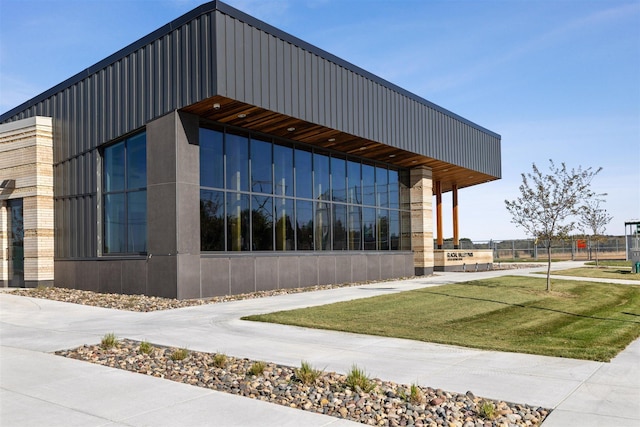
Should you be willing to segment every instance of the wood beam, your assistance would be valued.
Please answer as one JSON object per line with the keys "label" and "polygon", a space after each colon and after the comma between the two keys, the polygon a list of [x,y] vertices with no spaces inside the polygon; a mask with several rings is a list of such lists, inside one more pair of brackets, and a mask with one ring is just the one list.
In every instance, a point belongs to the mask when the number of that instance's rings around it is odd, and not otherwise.
{"label": "wood beam", "polygon": [[436,213],[437,235],[437,248],[442,250],[443,244],[442,216],[442,194],[441,181],[437,180],[435,185],[436,195]]}
{"label": "wood beam", "polygon": [[458,189],[457,184],[452,184],[453,211],[453,239],[454,249],[459,249],[459,238],[458,215]]}

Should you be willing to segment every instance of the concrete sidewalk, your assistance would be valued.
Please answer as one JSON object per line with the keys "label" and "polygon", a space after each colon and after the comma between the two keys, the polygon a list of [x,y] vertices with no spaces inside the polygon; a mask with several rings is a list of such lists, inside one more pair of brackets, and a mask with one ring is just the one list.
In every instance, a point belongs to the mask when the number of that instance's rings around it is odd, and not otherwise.
{"label": "concrete sidewalk", "polygon": [[[468,280],[512,274],[527,274],[538,269],[475,273],[445,273],[433,277],[217,304],[151,313],[134,313],[0,294],[0,425],[127,425],[247,425],[278,426],[282,425],[343,426],[357,424],[320,415],[51,355],[51,351],[97,342],[108,332],[124,337],[195,350],[209,351],[297,366],[302,359],[330,371],[346,372],[355,362],[372,376],[403,383],[413,383],[464,393],[469,389],[479,396],[555,408],[543,426],[640,426],[640,339],[634,342],[610,363],[477,350],[405,340],[308,329],[238,320],[245,315],[317,305]],[[571,268],[573,263],[554,263],[553,269]]]}

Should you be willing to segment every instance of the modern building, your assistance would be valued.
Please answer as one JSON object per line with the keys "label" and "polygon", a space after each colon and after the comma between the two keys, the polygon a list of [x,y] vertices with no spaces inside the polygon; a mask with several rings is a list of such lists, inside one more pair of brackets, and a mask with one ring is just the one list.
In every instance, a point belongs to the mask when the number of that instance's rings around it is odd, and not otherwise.
{"label": "modern building", "polygon": [[0,116],[0,237],[3,250],[0,279],[5,286],[34,286],[40,284],[112,292],[183,298],[205,297],[277,288],[381,279],[432,273],[434,267],[433,198],[437,201],[437,240],[441,245],[441,193],[452,192],[454,203],[454,237],[457,241],[457,190],[500,178],[500,136],[337,57],[218,1],[213,1],[195,9],[34,98]]}

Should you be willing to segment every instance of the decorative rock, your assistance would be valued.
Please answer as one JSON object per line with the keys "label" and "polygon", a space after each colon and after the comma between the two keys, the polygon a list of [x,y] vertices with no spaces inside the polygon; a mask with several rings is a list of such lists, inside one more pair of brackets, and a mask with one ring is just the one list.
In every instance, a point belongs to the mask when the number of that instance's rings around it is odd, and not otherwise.
{"label": "decorative rock", "polygon": [[[294,368],[267,363],[262,375],[246,376],[255,361],[228,356],[225,368],[216,368],[213,362],[213,354],[191,351],[186,359],[174,362],[170,357],[176,349],[155,345],[150,355],[139,352],[140,342],[122,339],[115,348],[104,350],[97,345],[85,345],[74,349],[55,352],[59,355],[211,389],[347,419],[370,425],[449,427],[503,427],[539,425],[549,413],[548,409],[498,401],[488,401],[494,404],[498,418],[491,421],[480,418],[476,411],[479,403],[487,399],[478,398],[470,391],[463,395],[426,387],[419,388],[427,403],[417,404],[406,401],[410,386],[374,379],[375,389],[369,393],[347,388],[345,384],[346,376],[325,371],[313,386],[307,386],[295,380]],[[173,301],[149,297],[148,304],[139,303],[139,307],[158,309],[171,308]],[[68,290],[58,288],[46,288],[65,295]]]}

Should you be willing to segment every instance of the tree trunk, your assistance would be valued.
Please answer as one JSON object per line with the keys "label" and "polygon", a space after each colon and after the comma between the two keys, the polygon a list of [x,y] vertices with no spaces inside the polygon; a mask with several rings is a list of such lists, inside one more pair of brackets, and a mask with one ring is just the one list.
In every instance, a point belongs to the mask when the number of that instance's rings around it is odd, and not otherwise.
{"label": "tree trunk", "polygon": [[551,291],[550,269],[551,265],[551,252],[550,241],[547,247],[547,274],[546,291],[549,292]]}

